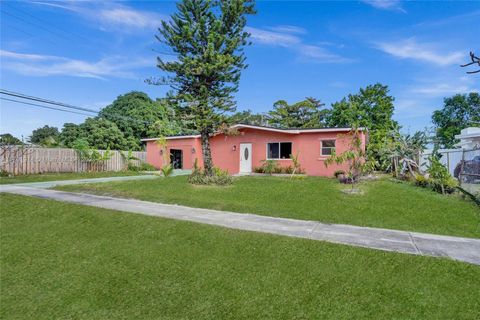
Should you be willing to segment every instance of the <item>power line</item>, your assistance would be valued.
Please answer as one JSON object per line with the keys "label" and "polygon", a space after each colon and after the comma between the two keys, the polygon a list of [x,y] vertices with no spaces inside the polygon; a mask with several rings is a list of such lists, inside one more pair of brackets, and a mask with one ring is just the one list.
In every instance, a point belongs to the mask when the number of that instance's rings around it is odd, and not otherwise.
{"label": "power line", "polygon": [[[82,107],[79,107],[64,103],[33,96],[27,95],[22,93],[14,92],[2,89],[0,89],[0,94],[11,96],[27,100],[39,102],[53,105],[58,106],[69,109],[94,113],[99,115],[99,111]],[[149,125],[153,124],[154,122],[135,119],[130,117],[112,114],[107,114],[111,117],[139,123],[143,123]]]}
{"label": "power line", "polygon": [[66,112],[71,113],[88,116],[93,116],[90,114],[88,114],[74,111],[51,107],[33,103],[12,99],[1,97],[0,98],[2,100],[4,100],[22,104],[39,107],[43,108],[48,109]]}
{"label": "power line", "polygon": [[96,110],[85,108],[83,107],[79,107],[64,103],[37,97],[24,94],[6,90],[2,89],[0,89],[0,94],[3,94],[16,97],[19,98],[50,104],[72,109],[89,112],[98,113],[98,111]]}

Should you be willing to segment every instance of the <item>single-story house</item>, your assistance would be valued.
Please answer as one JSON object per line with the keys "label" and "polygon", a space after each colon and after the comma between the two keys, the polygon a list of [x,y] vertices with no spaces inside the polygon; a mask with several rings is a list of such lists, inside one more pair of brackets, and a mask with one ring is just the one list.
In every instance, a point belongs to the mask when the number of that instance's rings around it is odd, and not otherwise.
{"label": "single-story house", "polygon": [[[302,169],[307,175],[322,176],[332,176],[336,170],[347,169],[347,164],[334,164],[326,168],[324,161],[334,152],[340,154],[349,149],[351,142],[351,128],[286,129],[240,124],[231,127],[236,133],[235,135],[217,134],[210,138],[212,158],[215,166],[226,170],[231,174],[247,174],[253,172],[255,167],[260,167],[264,160],[276,160],[280,167],[292,166],[291,154],[297,155]],[[182,135],[166,137],[166,148],[162,148],[157,142],[158,138],[141,139],[146,142],[147,162],[160,169],[164,164],[164,158],[167,163],[172,163],[175,169],[192,169],[196,158],[200,167],[203,163],[201,141],[200,135]],[[365,148],[367,132],[364,128],[359,129],[363,148]]]}

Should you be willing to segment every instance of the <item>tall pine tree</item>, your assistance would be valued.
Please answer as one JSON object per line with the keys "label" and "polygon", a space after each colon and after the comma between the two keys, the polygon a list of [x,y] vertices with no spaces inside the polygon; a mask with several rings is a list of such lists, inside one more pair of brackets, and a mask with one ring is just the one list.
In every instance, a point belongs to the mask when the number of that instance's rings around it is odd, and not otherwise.
{"label": "tall pine tree", "polygon": [[172,15],[170,21],[162,21],[157,38],[161,43],[167,45],[178,57],[174,61],[158,58],[158,67],[170,75],[160,79],[160,83],[171,85],[175,99],[178,101],[181,113],[188,121],[189,126],[200,133],[201,137],[205,175],[213,175],[213,165],[209,141],[212,136],[225,120],[225,114],[235,111],[235,103],[233,95],[237,90],[242,69],[246,68],[245,58],[243,47],[248,44],[249,34],[244,31],[246,23],[246,15],[254,13],[254,0],[183,0],[177,4],[177,12]]}

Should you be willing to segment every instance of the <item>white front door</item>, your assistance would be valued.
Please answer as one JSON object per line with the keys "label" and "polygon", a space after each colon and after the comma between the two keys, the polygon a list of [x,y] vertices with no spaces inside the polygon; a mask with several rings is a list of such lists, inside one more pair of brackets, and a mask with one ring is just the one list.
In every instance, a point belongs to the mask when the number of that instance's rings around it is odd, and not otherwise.
{"label": "white front door", "polygon": [[252,144],[248,143],[243,143],[241,144],[240,145],[240,173],[251,173],[252,171]]}

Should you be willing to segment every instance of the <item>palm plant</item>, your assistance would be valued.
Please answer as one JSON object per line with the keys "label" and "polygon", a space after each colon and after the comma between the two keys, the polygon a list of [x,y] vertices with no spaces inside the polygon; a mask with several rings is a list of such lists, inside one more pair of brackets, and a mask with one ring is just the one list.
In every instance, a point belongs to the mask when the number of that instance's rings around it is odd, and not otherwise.
{"label": "palm plant", "polygon": [[416,178],[416,173],[420,170],[419,159],[420,154],[424,149],[427,142],[426,133],[418,131],[413,135],[403,135],[396,131],[391,133],[393,141],[390,145],[385,148],[384,153],[390,157],[391,161],[391,168],[392,172],[395,177],[402,176],[407,172],[413,177]]}

